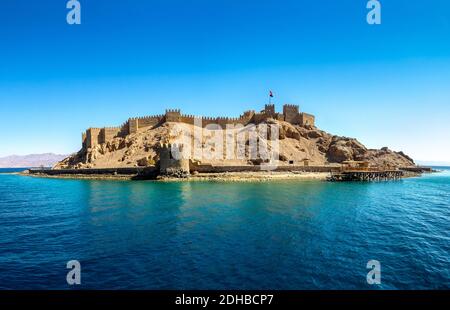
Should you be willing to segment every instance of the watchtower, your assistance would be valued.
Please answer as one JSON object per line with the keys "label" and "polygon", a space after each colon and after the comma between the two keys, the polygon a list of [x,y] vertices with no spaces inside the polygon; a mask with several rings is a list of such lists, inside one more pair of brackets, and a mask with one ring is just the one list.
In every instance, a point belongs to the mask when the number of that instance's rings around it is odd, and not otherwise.
{"label": "watchtower", "polygon": [[292,124],[296,124],[299,123],[299,107],[298,105],[294,105],[287,104],[283,105],[283,112],[284,120]]}
{"label": "watchtower", "polygon": [[159,163],[160,171],[161,175],[167,175],[180,177],[184,177],[188,176],[190,172],[189,167],[189,158],[186,158],[183,153],[183,144],[160,144],[159,149],[159,156],[160,160]]}
{"label": "watchtower", "polygon": [[269,116],[274,116],[275,114],[275,105],[273,104],[266,104],[264,109],[264,113]]}
{"label": "watchtower", "polygon": [[165,113],[165,118],[166,122],[179,122],[181,117],[181,113],[180,109],[167,109]]}

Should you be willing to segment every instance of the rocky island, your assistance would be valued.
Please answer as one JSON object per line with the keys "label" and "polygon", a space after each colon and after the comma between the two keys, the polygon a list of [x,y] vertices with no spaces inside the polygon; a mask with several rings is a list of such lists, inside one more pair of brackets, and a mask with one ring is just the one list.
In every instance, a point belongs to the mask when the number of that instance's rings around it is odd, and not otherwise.
{"label": "rocky island", "polygon": [[[247,111],[237,118],[221,117],[200,117],[182,114],[180,110],[166,110],[165,114],[144,117],[130,118],[119,127],[89,128],[82,135],[82,146],[79,152],[68,157],[56,164],[51,171],[32,171],[36,174],[61,175],[82,175],[89,177],[101,175],[126,176],[132,175],[153,177],[162,176],[166,177],[223,178],[227,176],[233,178],[254,178],[262,175],[266,178],[297,176],[323,177],[332,173],[338,173],[344,170],[359,171],[420,171],[412,159],[402,152],[395,152],[386,147],[381,149],[368,149],[356,139],[333,135],[317,128],[315,124],[315,116],[300,111],[297,105],[284,105],[281,113],[276,112],[274,104],[267,104],[261,112]],[[274,154],[271,158],[255,155],[254,148],[261,149],[263,147]],[[174,149],[183,156],[173,156]],[[265,128],[264,132],[258,132],[258,128]],[[255,140],[259,147],[251,146]],[[196,151],[195,144],[200,151],[200,157]],[[272,137],[265,135],[269,131]],[[216,139],[211,142],[213,135]]]}

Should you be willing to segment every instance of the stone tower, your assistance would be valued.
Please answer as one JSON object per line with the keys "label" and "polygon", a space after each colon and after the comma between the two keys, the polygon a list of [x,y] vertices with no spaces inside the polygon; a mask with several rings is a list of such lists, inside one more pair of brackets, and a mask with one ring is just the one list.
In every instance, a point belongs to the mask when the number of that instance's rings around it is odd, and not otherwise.
{"label": "stone tower", "polygon": [[189,158],[183,157],[183,145],[179,144],[160,144],[159,151],[159,159],[160,157],[159,166],[161,175],[175,176],[180,177],[186,177],[190,174],[189,165]]}
{"label": "stone tower", "polygon": [[268,116],[273,117],[275,114],[275,105],[273,104],[266,104],[264,109],[264,113]]}
{"label": "stone tower", "polygon": [[167,122],[178,122],[180,121],[181,113],[180,109],[167,109],[165,114],[165,118]]}
{"label": "stone tower", "polygon": [[284,120],[287,122],[294,124],[298,124],[299,122],[300,113],[299,112],[299,106],[297,105],[293,105],[285,104],[283,107],[283,112]]}

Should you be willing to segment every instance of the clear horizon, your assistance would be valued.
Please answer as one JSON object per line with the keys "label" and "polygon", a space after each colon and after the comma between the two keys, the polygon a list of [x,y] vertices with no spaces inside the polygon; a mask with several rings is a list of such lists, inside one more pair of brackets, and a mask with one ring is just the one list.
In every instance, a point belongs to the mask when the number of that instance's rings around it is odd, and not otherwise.
{"label": "clear horizon", "polygon": [[436,161],[450,163],[450,39],[449,2],[436,0],[416,3],[398,0],[382,1],[382,25],[366,24],[366,1],[269,1],[178,1],[150,1],[138,4],[80,1],[82,6],[82,25],[66,24],[66,2],[17,0],[0,4],[0,112],[3,116],[0,129],[4,134],[0,156],[47,153],[66,154],[78,151],[81,146],[81,134],[87,127],[119,126],[129,117],[164,113],[165,108],[180,108],[184,113],[211,116],[237,116],[247,109],[261,110],[266,102],[269,89],[275,93],[274,103],[279,112],[285,103],[298,104],[301,110],[315,115],[317,127],[333,134],[354,137],[370,148],[388,147],[396,151],[402,151],[417,161]]}

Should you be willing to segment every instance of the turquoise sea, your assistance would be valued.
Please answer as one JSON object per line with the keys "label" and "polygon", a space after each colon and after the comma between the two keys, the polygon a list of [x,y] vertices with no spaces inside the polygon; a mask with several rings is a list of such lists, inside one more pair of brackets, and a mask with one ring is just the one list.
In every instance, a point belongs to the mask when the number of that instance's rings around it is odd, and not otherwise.
{"label": "turquoise sea", "polygon": [[[267,183],[224,183],[190,182],[160,183],[148,181],[98,181],[45,179],[0,173],[0,289],[450,289],[450,170],[443,168],[443,172],[397,181],[370,183],[331,183],[315,181],[279,181]],[[77,259],[81,264],[81,286],[69,286],[66,282],[66,262]],[[381,265],[381,285],[369,285],[366,281],[368,260],[378,260]]]}

